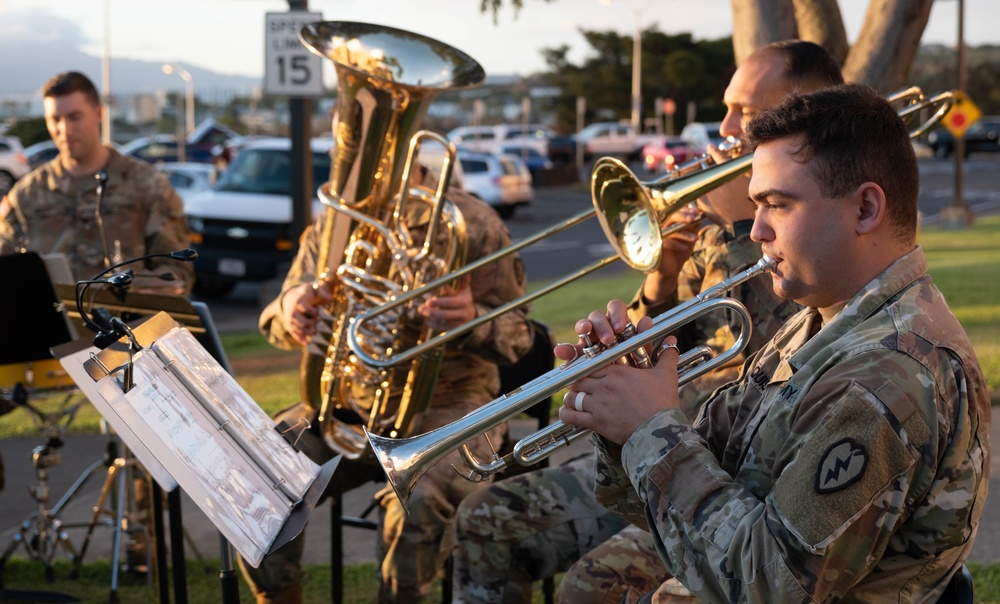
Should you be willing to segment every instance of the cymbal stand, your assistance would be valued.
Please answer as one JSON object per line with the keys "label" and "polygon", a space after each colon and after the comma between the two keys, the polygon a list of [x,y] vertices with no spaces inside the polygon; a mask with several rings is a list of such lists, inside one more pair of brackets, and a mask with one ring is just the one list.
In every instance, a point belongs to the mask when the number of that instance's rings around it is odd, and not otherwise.
{"label": "cymbal stand", "polygon": [[55,580],[53,563],[60,549],[64,550],[68,558],[75,562],[79,557],[67,534],[55,508],[49,509],[49,490],[48,477],[49,469],[62,463],[59,450],[63,445],[62,436],[74,418],[84,399],[69,405],[75,393],[68,394],[57,412],[49,413],[43,412],[28,403],[28,392],[21,383],[14,387],[13,400],[31,413],[33,422],[40,426],[47,439],[44,445],[36,446],[32,452],[32,461],[38,484],[29,488],[29,492],[37,504],[37,509],[23,522],[0,558],[0,588],[3,588],[3,576],[6,563],[19,546],[23,546],[31,560],[41,562],[45,567],[45,578],[48,583]]}

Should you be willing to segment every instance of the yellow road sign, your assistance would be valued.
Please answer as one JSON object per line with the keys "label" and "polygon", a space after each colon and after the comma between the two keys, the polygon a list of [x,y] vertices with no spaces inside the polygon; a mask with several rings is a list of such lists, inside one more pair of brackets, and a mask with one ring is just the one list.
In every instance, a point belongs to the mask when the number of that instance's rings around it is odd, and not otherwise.
{"label": "yellow road sign", "polygon": [[945,115],[942,121],[945,127],[957,138],[962,137],[970,126],[978,120],[981,115],[981,111],[967,95],[961,91],[955,91],[955,97],[953,106]]}

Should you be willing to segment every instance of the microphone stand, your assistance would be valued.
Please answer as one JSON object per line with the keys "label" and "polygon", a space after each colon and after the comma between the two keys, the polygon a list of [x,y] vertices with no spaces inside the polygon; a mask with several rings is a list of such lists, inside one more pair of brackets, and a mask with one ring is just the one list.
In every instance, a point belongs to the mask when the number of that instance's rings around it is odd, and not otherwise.
{"label": "microphone stand", "polygon": [[[94,338],[94,345],[103,350],[119,340],[123,336],[127,336],[128,360],[122,367],[123,392],[129,392],[134,386],[133,357],[141,348],[130,327],[119,317],[113,317],[105,308],[94,308],[89,316],[84,307],[85,291],[93,284],[110,285],[122,293],[132,285],[133,275],[131,269],[105,278],[104,276],[126,265],[158,257],[166,257],[181,261],[194,261],[198,255],[195,250],[188,249],[165,253],[148,254],[111,265],[105,237],[105,264],[107,268],[90,279],[76,282],[76,301],[77,309],[85,325],[97,334]],[[187,600],[185,562],[182,552],[183,538],[181,518],[179,489],[175,489],[167,494],[172,542],[182,546],[173,548],[175,600],[186,604]],[[162,524],[161,490],[158,484],[150,478],[156,534],[160,601],[165,603],[169,598],[169,590],[166,585],[166,566]],[[224,604],[239,604],[238,585],[233,563],[231,546],[221,534],[223,566],[221,576]],[[99,184],[98,191],[99,206],[106,175],[103,171],[98,173]],[[113,600],[117,586],[116,575],[113,579]],[[123,479],[118,488],[123,492],[126,484]],[[98,212],[98,219],[103,238],[103,226]],[[119,547],[117,538],[115,548]]]}
{"label": "microphone stand", "polygon": [[101,212],[105,187],[109,176],[105,170],[100,170],[95,174],[98,184],[96,191],[97,197],[97,201],[94,212],[97,226],[100,233],[103,246],[104,256],[104,263],[106,267],[110,267],[112,263],[109,245]]}

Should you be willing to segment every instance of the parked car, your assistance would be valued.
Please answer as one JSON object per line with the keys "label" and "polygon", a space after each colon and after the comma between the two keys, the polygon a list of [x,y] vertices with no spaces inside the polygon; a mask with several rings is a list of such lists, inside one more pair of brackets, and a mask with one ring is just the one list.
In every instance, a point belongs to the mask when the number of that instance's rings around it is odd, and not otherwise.
{"label": "parked car", "polygon": [[[968,128],[964,136],[966,156],[974,152],[1000,152],[1000,116],[983,116]],[[946,158],[952,155],[955,149],[955,138],[947,128],[940,128],[931,132],[928,136],[928,143],[932,148],[934,156],[940,158]]]}
{"label": "parked car", "polygon": [[682,130],[680,135],[696,153],[705,153],[709,144],[717,146],[726,140],[720,133],[719,130],[721,126],[721,122],[704,123],[698,122],[693,122],[686,125]]}
{"label": "parked car", "polygon": [[156,165],[159,170],[167,174],[169,182],[185,203],[189,197],[209,189],[216,183],[217,172],[213,165],[209,164],[190,162],[165,162]]}
{"label": "parked car", "polygon": [[[172,163],[180,161],[177,141],[173,135],[160,134],[135,139],[122,146],[121,151],[123,155],[142,160],[155,165],[168,162]],[[212,157],[210,152],[200,153],[194,145],[185,145],[185,161],[200,162],[210,162]]]}
{"label": "parked car", "polygon": [[502,146],[509,144],[515,144],[534,148],[543,156],[548,156],[548,140],[556,134],[548,127],[538,124],[503,124],[499,125],[473,126],[458,127],[450,131],[447,135],[448,140],[464,150],[486,153],[498,152]]}
{"label": "parked car", "polygon": [[[212,163],[215,159],[213,149],[227,140],[237,136],[235,132],[211,119],[206,119],[201,123],[187,136],[184,149],[185,149],[185,162]],[[178,146],[175,135],[159,134],[136,139],[122,146],[120,150],[122,154],[143,160],[153,164],[180,161]]]}
{"label": "parked car", "polygon": [[26,175],[32,170],[21,142],[17,137],[7,136],[0,136],[0,196],[9,191],[16,181]]}
{"label": "parked car", "polygon": [[576,159],[576,148],[577,144],[575,135],[554,135],[548,139],[547,146],[547,156],[554,166],[560,166],[575,165]]}
{"label": "parked car", "polygon": [[53,140],[45,140],[29,146],[25,149],[25,154],[32,169],[36,168],[50,161],[59,155],[59,151]]}
{"label": "parked car", "polygon": [[[294,243],[300,233],[292,233],[291,170],[291,141],[286,138],[269,138],[255,141],[244,147],[230,166],[221,174],[215,187],[188,197],[185,210],[192,233],[192,247],[200,253],[195,265],[196,278],[195,292],[206,297],[223,297],[240,281],[263,281],[279,275],[279,269],[291,262]],[[313,139],[311,144],[314,182],[317,187],[329,179],[330,174],[332,138]],[[314,198],[312,208],[314,216],[322,211],[323,206]]]}
{"label": "parked car", "polygon": [[664,136],[653,143],[645,146],[642,151],[643,164],[647,172],[654,174],[663,174],[670,171],[676,166],[699,154],[696,150],[689,147],[687,141],[680,137]]}
{"label": "parked car", "polygon": [[611,155],[624,156],[630,158],[638,158],[644,146],[655,141],[658,135],[637,133],[629,123],[607,122],[597,122],[584,127],[577,135],[577,139],[584,147],[584,153],[586,157],[593,157]]}
{"label": "parked car", "polygon": [[517,207],[530,204],[534,198],[530,171],[521,159],[515,155],[477,153],[459,150],[458,156],[464,175],[464,187],[466,191],[488,203],[505,219],[512,217]]}
{"label": "parked car", "polygon": [[541,181],[541,171],[553,169],[553,162],[533,147],[520,145],[505,145],[499,150],[503,154],[518,156],[526,165],[532,177],[532,185]]}

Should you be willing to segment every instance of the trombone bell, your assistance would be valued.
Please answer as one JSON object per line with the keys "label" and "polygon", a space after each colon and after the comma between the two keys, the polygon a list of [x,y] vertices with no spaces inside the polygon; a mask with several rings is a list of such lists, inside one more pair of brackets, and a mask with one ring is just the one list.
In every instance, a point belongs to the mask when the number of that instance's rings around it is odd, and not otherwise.
{"label": "trombone bell", "polygon": [[661,225],[666,223],[670,215],[704,194],[748,171],[752,164],[752,154],[747,154],[681,177],[669,176],[661,180],[645,183],[640,181],[624,163],[616,159],[607,157],[598,160],[592,172],[592,197],[597,216],[616,253],[631,267],[646,274],[658,268],[662,253],[662,240]]}

